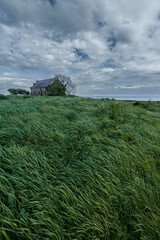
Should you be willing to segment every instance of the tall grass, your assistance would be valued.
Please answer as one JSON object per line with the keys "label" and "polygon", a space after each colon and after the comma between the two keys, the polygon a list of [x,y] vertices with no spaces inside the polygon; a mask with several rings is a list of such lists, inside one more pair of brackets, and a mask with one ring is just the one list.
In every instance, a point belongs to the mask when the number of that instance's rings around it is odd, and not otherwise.
{"label": "tall grass", "polygon": [[131,103],[108,100],[98,100],[78,98],[54,97],[38,97],[34,98],[12,97],[0,103],[0,192],[0,239],[13,240],[39,240],[43,239],[72,240],[122,240],[135,240],[139,239],[148,240],[160,239],[160,120],[159,116],[152,115],[145,110]]}

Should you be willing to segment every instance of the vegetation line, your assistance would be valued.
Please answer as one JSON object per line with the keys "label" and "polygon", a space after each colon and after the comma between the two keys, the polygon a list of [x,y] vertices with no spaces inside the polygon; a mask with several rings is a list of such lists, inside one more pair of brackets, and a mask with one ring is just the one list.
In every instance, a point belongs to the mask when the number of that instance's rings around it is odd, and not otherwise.
{"label": "vegetation line", "polygon": [[45,239],[54,240],[137,240],[160,239],[160,121],[160,117],[146,112],[150,111],[160,113],[160,104],[151,102],[133,102],[102,99],[90,99],[71,97],[57,97],[49,96],[32,98],[31,96],[9,96],[0,98],[0,201],[0,240],[40,240]]}

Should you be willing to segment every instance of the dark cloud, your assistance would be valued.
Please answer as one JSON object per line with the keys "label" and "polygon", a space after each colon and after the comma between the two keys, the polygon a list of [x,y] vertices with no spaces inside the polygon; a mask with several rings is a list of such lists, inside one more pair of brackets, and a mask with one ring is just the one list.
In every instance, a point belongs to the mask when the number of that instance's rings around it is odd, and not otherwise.
{"label": "dark cloud", "polygon": [[117,37],[117,41],[121,43],[125,43],[123,44],[127,43],[130,43],[131,41],[131,39],[128,32],[122,32],[118,33]]}

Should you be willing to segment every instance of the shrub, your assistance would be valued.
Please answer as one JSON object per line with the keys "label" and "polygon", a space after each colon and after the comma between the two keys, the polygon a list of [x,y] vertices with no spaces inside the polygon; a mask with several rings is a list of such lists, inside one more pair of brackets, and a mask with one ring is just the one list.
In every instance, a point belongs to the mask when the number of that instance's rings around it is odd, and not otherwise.
{"label": "shrub", "polygon": [[24,90],[26,89],[21,89],[19,88],[17,89],[11,88],[7,90],[11,93],[9,94],[15,95],[19,95],[17,94],[24,95],[29,95],[29,91]]}
{"label": "shrub", "polygon": [[138,101],[137,101],[133,103],[134,106],[138,106],[142,104]]}
{"label": "shrub", "polygon": [[2,94],[0,94],[0,100],[6,100],[7,98],[8,97]]}
{"label": "shrub", "polygon": [[45,95],[47,96],[53,96],[55,95],[51,92],[50,92]]}

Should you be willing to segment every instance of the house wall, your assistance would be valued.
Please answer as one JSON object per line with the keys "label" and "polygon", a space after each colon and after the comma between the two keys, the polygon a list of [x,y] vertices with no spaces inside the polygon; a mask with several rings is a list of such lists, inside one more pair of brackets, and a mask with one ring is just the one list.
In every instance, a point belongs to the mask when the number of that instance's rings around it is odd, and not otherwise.
{"label": "house wall", "polygon": [[47,94],[47,90],[44,88],[36,88],[32,89],[31,87],[31,95],[34,96],[45,96]]}

